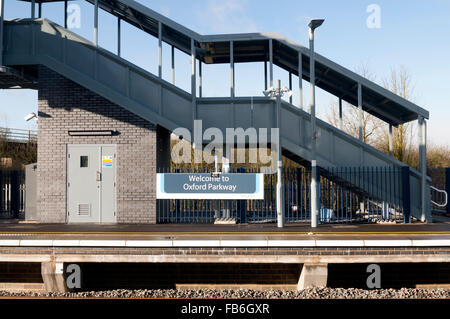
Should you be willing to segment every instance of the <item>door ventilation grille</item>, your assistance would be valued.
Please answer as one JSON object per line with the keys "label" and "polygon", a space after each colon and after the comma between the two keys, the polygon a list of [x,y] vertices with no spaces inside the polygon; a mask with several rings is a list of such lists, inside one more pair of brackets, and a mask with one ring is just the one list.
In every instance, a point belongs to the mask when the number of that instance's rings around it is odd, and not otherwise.
{"label": "door ventilation grille", "polygon": [[78,207],[78,215],[81,216],[90,216],[90,204],[79,204]]}

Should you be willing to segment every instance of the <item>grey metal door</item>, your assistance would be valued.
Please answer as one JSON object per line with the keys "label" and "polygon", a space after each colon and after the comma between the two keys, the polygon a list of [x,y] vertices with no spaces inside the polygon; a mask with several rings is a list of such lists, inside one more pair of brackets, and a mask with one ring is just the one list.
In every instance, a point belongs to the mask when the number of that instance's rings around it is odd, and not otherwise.
{"label": "grey metal door", "polygon": [[68,145],[67,166],[67,200],[68,216],[67,221],[70,223],[110,223],[115,222],[115,146],[107,145]]}

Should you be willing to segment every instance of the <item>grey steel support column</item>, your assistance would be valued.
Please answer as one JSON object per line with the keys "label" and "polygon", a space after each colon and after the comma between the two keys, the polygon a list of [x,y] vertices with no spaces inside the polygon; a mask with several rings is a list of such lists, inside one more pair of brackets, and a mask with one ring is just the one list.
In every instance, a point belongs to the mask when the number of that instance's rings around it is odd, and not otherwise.
{"label": "grey steel support column", "polygon": [[393,128],[391,124],[389,124],[389,152],[390,156],[393,156]]}
{"label": "grey steel support column", "polygon": [[[289,90],[292,91],[292,72],[289,72]],[[291,105],[293,102],[293,97],[292,94],[289,98],[289,101]]]}
{"label": "grey steel support column", "polygon": [[310,28],[309,36],[310,44],[310,75],[311,103],[310,107],[311,113],[311,201],[311,227],[316,229],[318,222],[318,193],[317,172],[316,146],[317,141],[316,126],[315,98],[315,66],[314,43],[314,31]]}
{"label": "grey steel support column", "polygon": [[0,66],[4,65],[3,64],[3,41],[4,25],[4,21],[3,23],[4,17],[4,1],[6,0],[0,0]]}
{"label": "grey steel support column", "polygon": [[67,25],[68,14],[67,12],[68,8],[68,0],[65,0],[64,3],[64,26],[67,30],[68,24]]}
{"label": "grey steel support column", "polygon": [[276,99],[276,126],[279,130],[278,136],[277,151],[277,172],[276,195],[277,221],[277,225],[279,228],[283,228],[285,223],[284,204],[283,178],[282,173],[282,158],[281,135],[280,129],[281,125],[281,81],[277,79],[277,83],[276,92],[277,90]]}
{"label": "grey steel support column", "polygon": [[171,60],[172,76],[172,84],[175,85],[175,49],[173,45],[171,48]]}
{"label": "grey steel support column", "polygon": [[235,78],[234,59],[234,42],[232,41],[230,41],[230,77],[231,75],[230,84],[230,95],[233,99],[235,96]]}
{"label": "grey steel support column", "polygon": [[269,70],[270,76],[270,87],[274,88],[272,87],[274,86],[273,79],[273,41],[271,38],[269,41],[269,60],[270,66]]}
{"label": "grey steel support column", "polygon": [[[215,219],[218,219],[220,214],[220,202],[219,200],[215,200],[214,203]],[[215,168],[214,172],[217,173],[219,172],[219,159],[218,155],[217,148],[215,148],[214,155],[215,163],[214,161],[215,167]]]}
{"label": "grey steel support column", "polygon": [[264,63],[264,89],[267,90],[268,88],[268,83],[267,68],[267,60],[265,60]]}
{"label": "grey steel support column", "polygon": [[[191,86],[192,108],[192,135],[194,132],[194,122],[197,116],[196,111],[196,54],[195,43],[194,39],[191,39]],[[195,151],[196,146],[194,142],[193,146]]]}
{"label": "grey steel support column", "polygon": [[342,100],[343,99],[339,98],[339,129],[342,130],[343,130],[343,119],[342,104]]}
{"label": "grey steel support column", "polygon": [[303,94],[302,75],[302,55],[300,51],[298,55],[299,60],[298,64],[299,80],[299,108],[303,110]]}
{"label": "grey steel support column", "polygon": [[[234,57],[234,42],[230,40],[230,97],[233,98],[235,97],[235,80]],[[230,164],[231,149],[228,148],[228,145],[226,145],[224,154],[225,154],[223,161],[223,173],[229,173],[230,169]],[[231,213],[232,203],[229,199],[224,202],[224,215],[223,213],[224,218],[231,218]],[[234,103],[231,104],[233,116],[232,117],[234,122]]]}
{"label": "grey steel support column", "polygon": [[117,24],[117,54],[120,58],[121,54],[121,21],[120,17],[118,17]]}
{"label": "grey steel support column", "polygon": [[423,116],[419,116],[418,122],[419,126],[419,156],[420,160],[419,165],[420,165],[421,181],[421,221],[425,223],[427,216],[427,200],[430,201],[429,196],[427,199],[426,189],[427,166],[426,151],[426,141],[427,137],[426,128],[426,122]]}
{"label": "grey steel support column", "polygon": [[38,4],[38,18],[41,18],[42,16],[42,4],[40,1]]}
{"label": "grey steel support column", "polygon": [[94,43],[98,48],[98,0],[95,0],[94,7]]}
{"label": "grey steel support column", "polygon": [[158,76],[161,80],[162,76],[162,23],[160,22],[158,22]]}
{"label": "grey steel support column", "polygon": [[410,170],[409,166],[404,165],[401,169],[402,179],[402,201],[403,209],[404,223],[409,223],[410,221],[411,210],[410,191]]}
{"label": "grey steel support column", "polygon": [[34,19],[35,19],[35,0],[32,0],[31,3],[31,18]]}
{"label": "grey steel support column", "polygon": [[358,83],[358,118],[359,136],[359,140],[362,141],[363,141],[363,114],[362,103],[363,105],[362,98],[362,87],[360,83]]}
{"label": "grey steel support column", "polygon": [[[236,219],[240,221],[238,222],[241,224],[247,224],[247,200],[245,199],[243,200],[238,200],[237,203],[237,207],[238,215]],[[245,174],[247,170],[245,169],[247,168],[243,167],[238,170],[238,173]]]}
{"label": "grey steel support column", "polygon": [[199,60],[199,96],[201,99],[202,95],[202,82],[203,84],[202,77],[202,62],[203,61]]}
{"label": "grey steel support column", "polygon": [[[225,144],[222,161],[222,172],[227,175],[230,171],[230,160],[231,152],[229,152],[228,145]],[[224,200],[223,214],[223,218],[227,219],[231,218],[231,201],[229,200]]]}

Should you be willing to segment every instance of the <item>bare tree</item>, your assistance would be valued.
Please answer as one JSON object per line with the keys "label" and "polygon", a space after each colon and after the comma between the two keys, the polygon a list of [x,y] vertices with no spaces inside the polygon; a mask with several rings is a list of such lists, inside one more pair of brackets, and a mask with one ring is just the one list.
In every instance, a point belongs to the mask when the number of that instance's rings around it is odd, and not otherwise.
{"label": "bare tree", "polygon": [[[362,138],[363,142],[372,145],[376,145],[378,136],[377,136],[384,122],[371,114],[363,111],[362,118]],[[359,139],[359,111],[357,107],[343,101],[342,120],[343,130],[350,135]],[[336,127],[340,127],[339,111],[337,103],[332,103],[331,112],[327,114],[327,119],[330,124]],[[371,81],[375,81],[376,77],[369,69],[368,64],[362,64],[355,69],[357,73]]]}
{"label": "bare tree", "polygon": [[[393,147],[392,148],[394,158],[395,158],[409,165],[414,166],[414,155],[413,138],[415,130],[415,124],[411,122],[409,123],[402,124],[397,127],[393,127],[392,136]],[[383,80],[383,86],[387,89],[407,100],[412,100],[414,88],[412,84],[411,76],[408,70],[403,66],[396,67],[398,68],[393,67],[390,72],[390,76]],[[381,150],[389,154],[389,125],[384,125],[376,146]]]}
{"label": "bare tree", "polygon": [[[415,139],[417,128],[416,122],[410,122],[392,128],[392,153],[393,157],[412,167],[419,168],[419,154],[418,149],[415,145]],[[363,111],[363,141],[388,154],[390,153],[389,144],[389,125],[381,120]],[[387,89],[405,99],[412,101],[414,100],[414,87],[411,74],[404,66],[391,67],[389,75],[382,80],[382,85]],[[427,162],[429,167],[446,167],[450,166],[450,150],[448,146],[441,146],[430,143],[427,148]],[[346,102],[343,106],[343,130],[356,138],[359,138],[358,109]],[[333,103],[331,112],[327,114],[327,118],[330,124],[339,127],[339,115],[337,103]],[[355,71],[373,82],[376,78],[369,70],[366,65],[362,65]]]}
{"label": "bare tree", "polygon": [[[415,127],[414,123],[406,123],[393,128],[392,137],[393,144],[392,153],[393,157],[411,166],[415,166],[415,149],[413,146]],[[363,142],[371,145],[388,154],[390,153],[389,140],[389,125],[378,118],[366,112],[363,112],[362,122]],[[407,69],[403,66],[391,68],[389,76],[383,79],[382,83],[385,88],[402,97],[408,100],[413,100],[413,93],[414,89],[411,76]],[[358,108],[348,103],[343,103],[343,130],[356,138],[359,138],[359,125]],[[327,116],[330,124],[339,127],[339,117],[337,104],[333,103],[331,112]],[[370,71],[366,64],[362,64],[356,70],[360,75],[374,82],[376,77]]]}

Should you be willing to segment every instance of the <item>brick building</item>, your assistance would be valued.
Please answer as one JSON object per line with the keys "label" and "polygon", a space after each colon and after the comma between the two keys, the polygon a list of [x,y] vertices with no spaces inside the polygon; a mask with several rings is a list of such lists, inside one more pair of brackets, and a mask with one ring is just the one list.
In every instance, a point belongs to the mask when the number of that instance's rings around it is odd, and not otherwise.
{"label": "brick building", "polygon": [[[38,147],[38,198],[37,211],[38,221],[43,223],[90,222],[104,222],[104,214],[110,215],[109,222],[126,223],[156,223],[155,174],[158,167],[168,167],[169,132],[147,121],[45,67],[39,65],[38,110],[39,114]],[[70,174],[80,174],[76,167],[72,173],[67,160],[70,154],[69,147],[75,145],[87,146],[104,145],[112,145],[115,149],[112,167],[115,171],[114,188],[113,194],[107,193],[106,201],[115,201],[110,208],[115,210],[102,212],[102,208],[91,204],[90,213],[79,220],[72,215],[80,213],[76,210],[78,202],[75,207],[71,212],[68,203],[70,187],[83,187],[83,185],[70,185]],[[112,185],[102,185],[107,181],[96,181],[97,176],[83,176],[83,182],[87,188],[92,183],[101,184],[97,187],[105,188]],[[94,165],[102,170],[104,165],[94,162],[87,165]],[[100,214],[91,210],[99,208]],[[101,136],[109,131],[110,135]]]}

